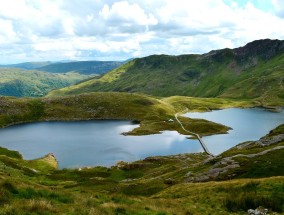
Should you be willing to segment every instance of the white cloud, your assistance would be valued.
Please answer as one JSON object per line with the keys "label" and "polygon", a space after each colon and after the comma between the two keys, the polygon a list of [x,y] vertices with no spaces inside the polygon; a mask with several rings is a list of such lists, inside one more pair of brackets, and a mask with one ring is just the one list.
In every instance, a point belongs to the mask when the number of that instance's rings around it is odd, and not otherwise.
{"label": "white cloud", "polygon": [[250,41],[263,38],[284,39],[284,29],[279,26],[284,26],[284,0],[272,0],[274,10],[261,10],[261,1],[248,0],[246,4],[241,5],[236,1],[218,0],[189,1],[183,0],[127,0],[82,0],[78,1],[56,0],[10,0],[8,1],[0,1],[0,63],[8,63],[12,61],[53,60],[60,60],[65,58],[80,59],[105,59],[109,60],[114,59],[136,57],[162,53],[167,54],[203,53],[208,51],[227,47],[231,48],[243,45]]}
{"label": "white cloud", "polygon": [[9,45],[5,43],[9,40],[15,42],[16,39],[17,41],[17,36],[14,31],[12,23],[10,20],[6,20],[0,19],[0,27],[1,31],[0,38],[0,45]]}
{"label": "white cloud", "polygon": [[284,1],[282,0],[272,0],[272,3],[276,11],[277,15],[283,18],[284,18]]}
{"label": "white cloud", "polygon": [[106,20],[111,22],[112,23],[117,24],[124,22],[127,24],[131,24],[146,25],[153,25],[157,24],[157,20],[155,18],[152,14],[145,14],[144,10],[137,4],[130,4],[126,1],[123,1],[119,2],[115,2],[110,8],[108,5],[104,5],[103,9],[101,10],[99,14]]}

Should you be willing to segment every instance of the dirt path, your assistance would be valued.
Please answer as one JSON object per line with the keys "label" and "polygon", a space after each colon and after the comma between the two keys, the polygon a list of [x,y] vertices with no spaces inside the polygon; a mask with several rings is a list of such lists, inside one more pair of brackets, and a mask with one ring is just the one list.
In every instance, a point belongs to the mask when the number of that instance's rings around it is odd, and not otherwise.
{"label": "dirt path", "polygon": [[175,116],[176,119],[179,124],[181,125],[182,129],[190,134],[196,136],[194,137],[198,137],[197,138],[205,152],[209,155],[214,156],[212,153],[210,153],[208,149],[200,136],[196,133],[189,131],[186,129],[185,129],[183,125],[178,118],[178,113],[176,113]]}

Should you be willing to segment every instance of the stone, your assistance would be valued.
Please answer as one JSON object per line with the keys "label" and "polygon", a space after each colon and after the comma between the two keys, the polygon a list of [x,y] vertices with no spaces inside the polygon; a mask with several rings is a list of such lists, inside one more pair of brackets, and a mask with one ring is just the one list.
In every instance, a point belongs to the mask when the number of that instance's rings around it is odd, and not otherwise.
{"label": "stone", "polygon": [[170,185],[172,185],[174,183],[174,179],[172,178],[168,178],[164,180],[164,183]]}
{"label": "stone", "polygon": [[185,174],[185,177],[188,177],[193,176],[193,173],[191,172],[189,172]]}

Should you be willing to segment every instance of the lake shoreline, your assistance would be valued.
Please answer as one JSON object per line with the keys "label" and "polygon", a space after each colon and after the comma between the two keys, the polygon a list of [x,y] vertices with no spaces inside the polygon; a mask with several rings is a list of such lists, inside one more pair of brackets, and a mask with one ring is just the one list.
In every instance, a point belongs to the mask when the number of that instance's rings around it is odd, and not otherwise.
{"label": "lake shoreline", "polygon": [[[49,135],[56,136],[61,135],[62,137],[58,136],[63,140],[58,143],[60,147],[68,147],[68,144],[72,144],[73,139],[64,139],[67,134],[68,137],[68,133],[64,134],[65,131],[59,132],[59,134],[55,134],[51,133],[54,129],[56,130],[61,129],[62,126],[70,127],[66,130],[73,135],[75,139],[77,138],[76,133],[82,126],[86,126],[90,125],[91,126],[97,124],[97,129],[93,130],[87,130],[90,128],[83,128],[84,134],[83,132],[83,137],[93,135],[94,131],[101,127],[108,130],[106,126],[110,123],[115,124],[127,125],[130,130],[136,129],[134,127],[139,125],[132,121],[126,120],[104,120],[100,120],[78,121],[63,121],[65,122],[59,121],[51,121],[45,122],[29,123],[15,128],[11,127],[7,130],[13,131],[13,129],[19,130],[20,129],[25,128],[25,130],[29,129],[33,133],[38,133],[36,129],[42,127],[40,132],[44,132],[46,129],[51,134],[41,134],[41,136],[51,136]],[[173,134],[172,131],[165,131],[161,134],[134,136],[129,135],[123,139],[123,134],[126,132],[124,127],[124,129],[117,131],[116,136],[110,141],[119,144],[115,147],[121,147],[124,145],[120,145],[119,141],[125,142],[128,138],[132,138],[133,142],[139,140],[140,144],[145,145],[152,144],[149,149],[154,147],[160,146],[163,152],[163,148],[167,146],[167,139],[159,140],[159,138],[166,138],[168,134],[170,138]],[[203,136],[203,139],[207,147],[209,146],[210,153],[213,149],[213,154],[218,155],[225,150],[217,151],[222,149],[219,147],[226,147],[223,149],[227,150],[232,147],[241,142],[243,142],[238,139],[230,138],[235,140],[236,143],[232,145],[228,144],[226,138],[228,139],[231,134],[230,133],[235,131],[230,130],[230,132],[224,136],[223,134],[207,136]],[[191,148],[197,146],[192,145],[193,141],[198,141],[195,139],[188,139],[188,135],[182,135],[177,133],[173,136],[178,142],[178,138],[182,138],[184,142],[185,146],[180,145],[180,146],[176,145],[177,146],[172,145],[173,151],[166,152],[166,154],[158,152],[154,152],[152,155],[158,155],[162,156],[169,155],[174,155],[179,154],[185,152],[195,153]],[[259,112],[262,116],[265,112],[265,115],[270,115],[270,112],[264,109],[254,108],[247,109],[231,108],[225,109],[216,111],[199,113],[197,114],[209,114],[216,113],[220,114],[223,111],[227,112],[237,110],[235,111],[247,113],[248,111],[252,113]],[[140,158],[141,155],[135,158],[134,157],[129,160],[125,159],[122,156],[121,159],[116,159],[115,163],[119,160],[123,160],[127,162],[130,161],[134,161]],[[226,142],[226,144],[221,145],[219,141],[213,143],[209,141],[211,138],[216,139],[221,138],[223,142]],[[94,133],[95,140],[100,136],[105,137],[102,139],[106,139],[111,135],[109,134],[104,134],[100,132],[97,137]],[[49,153],[59,154],[52,150],[52,149],[43,153],[37,157],[41,157]],[[42,144],[44,143],[48,148],[49,142],[44,139],[36,141]],[[126,148],[136,147],[139,146],[130,142]],[[36,151],[37,145],[27,147],[29,148],[33,148],[33,151]],[[256,138],[246,137],[245,142]],[[117,152],[113,152],[109,151],[110,152],[109,156],[117,154]],[[75,140],[78,141],[84,143],[84,142],[88,140],[83,139],[81,140]],[[112,161],[112,164],[107,164],[109,165],[104,164],[103,166],[110,166],[114,164]],[[97,164],[91,165],[87,164],[86,166],[97,166]],[[78,168],[82,167],[79,160],[78,161],[79,166]],[[75,133],[73,134],[71,129],[75,129]],[[9,141],[12,141],[10,136],[8,137]],[[195,112],[188,112],[188,114],[192,114]],[[143,154],[141,148],[139,153]],[[147,156],[143,155],[142,158],[146,158]],[[86,147],[83,143],[82,149],[83,148]],[[181,147],[188,147],[183,149],[184,148],[178,149]],[[277,114],[278,113],[271,113],[272,115]],[[105,145],[104,143],[100,143],[100,145]],[[94,149],[95,151],[99,151],[99,149]],[[16,150],[18,151],[22,154],[21,150]],[[227,123],[221,122],[223,125]],[[239,123],[242,125],[247,123]],[[153,140],[150,138],[158,138]],[[95,148],[99,145],[94,145]],[[234,129],[236,127],[230,126]],[[86,153],[81,152],[82,155]],[[257,124],[263,124],[262,122]],[[56,141],[49,138],[51,142],[51,140]],[[92,151],[90,148],[88,151]],[[229,114],[232,115],[237,115],[235,114]],[[11,148],[4,146],[5,147],[11,149]],[[199,118],[204,118],[203,116]],[[67,169],[71,167],[66,167]],[[65,168],[64,165],[62,168]],[[108,146],[113,147],[115,146]],[[61,163],[62,161],[58,162]],[[15,148],[12,149],[15,150]],[[175,151],[179,150],[181,151]],[[98,165],[101,166],[101,164]],[[239,117],[242,118],[244,117]],[[114,129],[109,129],[112,130]],[[236,135],[239,136],[241,135]],[[106,149],[101,149],[104,150]]]}

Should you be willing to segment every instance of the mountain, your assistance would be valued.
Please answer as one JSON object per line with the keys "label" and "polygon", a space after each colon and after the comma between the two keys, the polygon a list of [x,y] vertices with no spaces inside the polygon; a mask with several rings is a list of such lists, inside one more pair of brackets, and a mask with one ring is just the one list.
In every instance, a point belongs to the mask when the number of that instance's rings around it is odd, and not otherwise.
{"label": "mountain", "polygon": [[103,74],[116,68],[122,65],[125,62],[113,61],[78,61],[74,62],[66,62],[54,63],[44,66],[37,68],[39,70],[48,72],[53,73],[64,73],[72,71],[75,71],[81,74],[87,74],[85,75],[94,74]]}
{"label": "mountain", "polygon": [[87,75],[92,74],[103,74],[116,68],[120,66],[124,63],[128,62],[133,59],[129,59],[125,61],[70,61],[52,62],[48,61],[44,62],[27,62],[16,64],[14,64],[0,65],[0,68],[16,68],[28,70],[32,70],[34,69],[47,72],[54,73],[61,73],[74,72],[74,71],[78,73]]}
{"label": "mountain", "polygon": [[154,55],[143,58],[135,59],[105,74],[99,79],[94,79],[81,83],[77,85],[51,92],[50,96],[73,94],[88,92],[101,91],[139,92],[157,96],[169,96],[178,95],[204,97],[249,98],[260,98],[263,100],[275,100],[284,99],[283,81],[284,71],[284,41],[267,39],[254,41],[240,48],[215,50],[208,53],[200,55],[182,55],[178,56],[158,55]]}
{"label": "mountain", "polygon": [[77,73],[55,74],[40,71],[30,70],[26,70],[14,68],[0,68],[0,95],[22,97],[36,97],[46,95],[49,91],[71,85],[87,79],[93,76],[79,74]]}
{"label": "mountain", "polygon": [[0,68],[17,68],[29,70],[36,69],[40,67],[42,67],[50,64],[53,62],[47,61],[45,62],[27,62],[16,64],[10,64],[4,65],[0,65]]}

